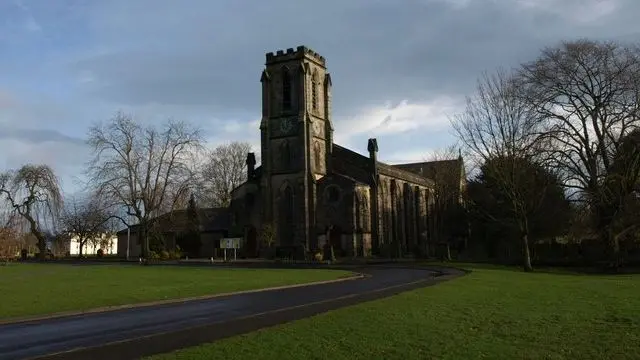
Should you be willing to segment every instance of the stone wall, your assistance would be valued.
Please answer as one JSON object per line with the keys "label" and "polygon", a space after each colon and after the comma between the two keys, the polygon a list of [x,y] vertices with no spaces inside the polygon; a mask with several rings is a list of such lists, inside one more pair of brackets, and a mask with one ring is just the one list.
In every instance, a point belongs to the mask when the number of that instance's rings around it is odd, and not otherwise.
{"label": "stone wall", "polygon": [[429,225],[429,199],[430,187],[401,180],[392,177],[380,175],[378,186],[378,202],[379,212],[378,216],[379,232],[379,248],[394,246],[395,250],[405,252],[412,251],[417,247],[426,246],[430,232]]}

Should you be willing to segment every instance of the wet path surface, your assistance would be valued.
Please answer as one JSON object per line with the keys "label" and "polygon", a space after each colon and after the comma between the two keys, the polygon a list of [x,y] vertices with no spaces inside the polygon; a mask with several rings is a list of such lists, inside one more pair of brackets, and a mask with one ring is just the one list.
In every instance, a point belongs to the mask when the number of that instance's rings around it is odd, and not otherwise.
{"label": "wet path surface", "polygon": [[416,268],[398,268],[368,267],[348,269],[369,275],[365,278],[333,283],[226,296],[210,299],[119,310],[14,324],[0,325],[0,359],[21,359],[50,355],[54,358],[126,359],[169,350],[229,336],[296,319],[359,302],[391,295],[407,290],[432,284],[440,280],[461,275],[445,269],[445,277],[433,270]]}

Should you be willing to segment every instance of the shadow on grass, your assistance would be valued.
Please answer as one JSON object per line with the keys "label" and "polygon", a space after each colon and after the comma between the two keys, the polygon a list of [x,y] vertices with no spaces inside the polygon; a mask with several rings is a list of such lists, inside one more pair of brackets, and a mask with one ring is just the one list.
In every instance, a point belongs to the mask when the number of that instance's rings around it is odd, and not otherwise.
{"label": "shadow on grass", "polygon": [[[560,274],[567,275],[581,275],[585,276],[596,275],[619,275],[640,274],[640,268],[636,267],[622,267],[616,270],[613,270],[604,266],[567,266],[563,267],[555,266],[533,266],[534,273]],[[423,264],[433,266],[438,266],[454,268],[461,270],[468,270],[473,271],[474,269],[495,270],[518,272],[524,272],[523,267],[516,265],[508,265],[483,262],[461,261],[453,261],[449,262],[443,261],[424,261]]]}

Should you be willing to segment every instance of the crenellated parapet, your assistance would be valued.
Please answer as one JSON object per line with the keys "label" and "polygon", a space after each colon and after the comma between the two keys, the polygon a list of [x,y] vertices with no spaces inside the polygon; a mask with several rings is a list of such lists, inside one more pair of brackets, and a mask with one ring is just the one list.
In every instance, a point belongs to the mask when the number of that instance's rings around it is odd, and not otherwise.
{"label": "crenellated parapet", "polygon": [[275,52],[270,52],[266,54],[266,65],[277,63],[284,62],[306,58],[315,62],[324,67],[326,66],[326,62],[325,58],[316,52],[309,48],[305,46],[299,46],[295,49],[293,48],[289,48],[285,50],[278,50],[274,53]]}

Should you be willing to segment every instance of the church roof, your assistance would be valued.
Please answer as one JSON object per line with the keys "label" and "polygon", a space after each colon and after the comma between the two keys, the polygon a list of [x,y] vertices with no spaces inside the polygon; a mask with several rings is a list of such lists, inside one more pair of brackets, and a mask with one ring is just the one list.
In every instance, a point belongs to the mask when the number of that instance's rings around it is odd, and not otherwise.
{"label": "church roof", "polygon": [[429,187],[434,185],[433,180],[427,177],[397,167],[393,165],[389,165],[384,163],[378,162],[379,173],[390,177],[425,186]]}
{"label": "church roof", "polygon": [[464,170],[461,157],[456,159],[423,162],[400,164],[394,165],[395,167],[421,175],[428,178],[433,179],[441,174],[447,173],[455,176],[458,180],[464,177]]}
{"label": "church roof", "polygon": [[452,188],[458,188],[461,182],[466,176],[464,169],[462,157],[457,159],[441,160],[424,162],[400,164],[394,165],[396,167],[434,180],[437,186],[446,186]]}
{"label": "church roof", "polygon": [[[333,171],[353,178],[364,183],[371,183],[370,159],[363,155],[334,143],[332,157],[332,167]],[[394,178],[416,184],[426,186],[433,186],[433,181],[427,177],[396,166],[386,164],[381,162],[377,162],[378,170],[381,175],[385,175]]]}
{"label": "church roof", "polygon": [[369,169],[369,158],[334,143],[332,147],[331,172],[347,177],[359,182],[367,184],[371,183],[371,175]]}

